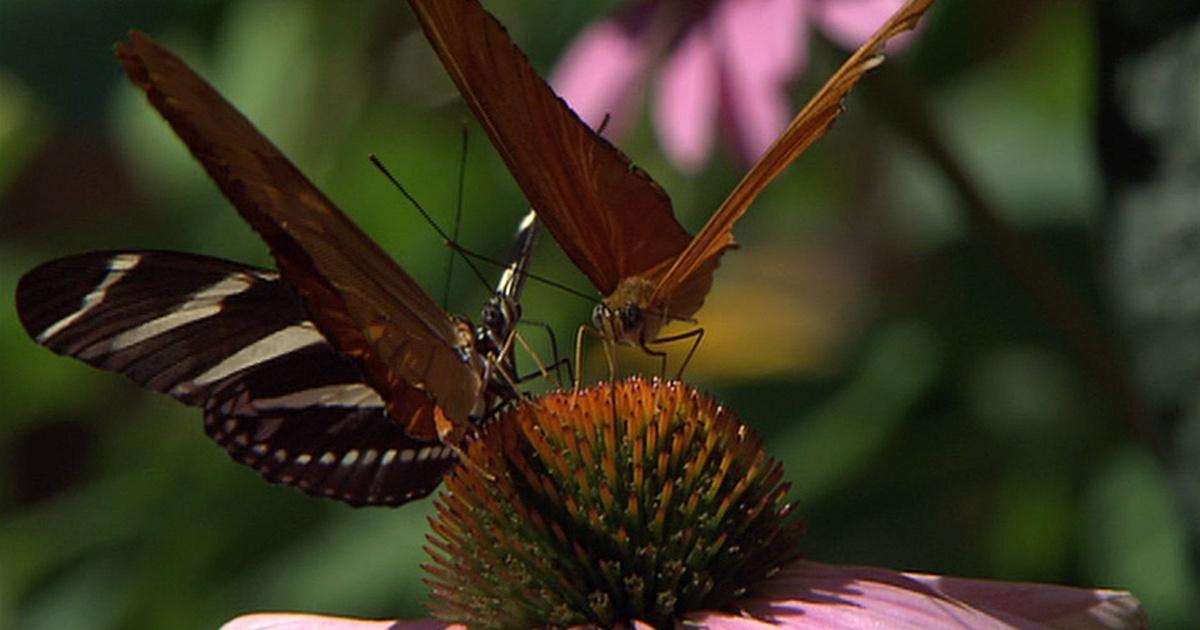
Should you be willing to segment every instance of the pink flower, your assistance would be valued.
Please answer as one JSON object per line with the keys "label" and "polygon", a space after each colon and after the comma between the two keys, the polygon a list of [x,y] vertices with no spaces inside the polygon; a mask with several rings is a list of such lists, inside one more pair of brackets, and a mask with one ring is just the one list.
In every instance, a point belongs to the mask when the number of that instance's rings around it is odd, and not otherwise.
{"label": "pink flower", "polygon": [[1099,628],[1145,628],[1147,623],[1139,601],[1126,591],[1097,590],[1051,585],[993,581],[899,572],[873,567],[824,564],[800,559],[766,582],[759,592],[738,603],[743,614],[705,613],[690,615],[689,619],[713,630],[781,627],[837,629],[874,628],[918,629]]}
{"label": "pink flower", "polygon": [[220,630],[432,630],[451,627],[446,624],[429,621],[377,621],[335,617],[297,613],[257,613],[238,617],[222,626]]}
{"label": "pink flower", "polygon": [[[834,629],[877,628],[946,629],[1127,628],[1146,628],[1146,621],[1139,602],[1129,592],[1025,583],[1015,583],[897,572],[880,568],[824,564],[801,559],[780,572],[753,595],[736,603],[741,613],[705,612],[689,615],[686,620],[714,630],[811,628]],[[298,614],[257,614],[240,617],[224,625],[222,630],[429,630],[463,627],[434,621],[372,621]]]}
{"label": "pink flower", "polygon": [[[710,153],[719,122],[740,158],[749,163],[762,153],[786,126],[793,112],[787,96],[787,85],[801,74],[806,64],[810,24],[840,46],[854,49],[903,4],[901,0],[645,0],[627,7],[612,18],[590,25],[570,46],[551,77],[551,84],[593,128],[610,115],[613,132],[623,131],[632,115],[645,77],[653,60],[666,53],[657,75],[652,116],[655,129],[668,158],[681,170],[693,171],[702,166]],[[902,37],[892,43],[893,48],[906,40]]]}

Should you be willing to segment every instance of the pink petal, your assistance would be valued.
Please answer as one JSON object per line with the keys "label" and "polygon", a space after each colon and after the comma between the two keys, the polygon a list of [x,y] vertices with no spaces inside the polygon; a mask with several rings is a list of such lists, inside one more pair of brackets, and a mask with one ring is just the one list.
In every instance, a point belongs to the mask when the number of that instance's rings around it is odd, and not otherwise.
{"label": "pink petal", "polygon": [[985,608],[1002,610],[1055,627],[1096,627],[1109,628],[1144,627],[1146,622],[1140,603],[1133,595],[1126,591],[1098,589],[1094,590],[1062,586],[982,580],[914,573],[907,573],[909,577],[926,584],[941,594]]}
{"label": "pink petal", "polygon": [[463,626],[431,620],[401,621],[395,620],[367,620],[298,613],[256,613],[238,617],[223,625],[220,630],[447,630],[451,629],[464,630]]}
{"label": "pink petal", "polygon": [[807,43],[807,32],[804,27],[805,3],[801,0],[726,0],[716,7],[711,18],[722,61],[722,101],[724,122],[729,124],[735,146],[743,160],[751,162],[770,146],[786,126],[791,116],[791,108],[786,92],[786,85],[801,70]]}
{"label": "pink petal", "polygon": [[770,580],[761,591],[737,604],[744,614],[704,613],[688,618],[715,630],[739,628],[779,628],[864,629],[869,628],[936,629],[1145,628],[1146,621],[1139,602],[1128,592],[956,578],[901,573],[873,567],[828,565],[807,561],[797,561]]}
{"label": "pink petal", "polygon": [[[843,48],[853,50],[863,43],[893,14],[903,5],[905,0],[819,0],[814,4],[812,19],[827,37]],[[903,49],[913,34],[906,33],[890,41],[886,49],[894,52]]]}
{"label": "pink petal", "polygon": [[807,64],[808,44],[806,21],[810,0],[723,0],[714,8],[711,20],[722,33],[723,54],[738,57],[739,63],[776,80],[785,80],[794,77]]}
{"label": "pink petal", "polygon": [[608,136],[621,130],[631,116],[640,80],[649,65],[652,40],[652,6],[636,6],[610,19],[595,23],[587,28],[571,43],[551,74],[550,83],[585,122],[596,129],[606,116],[611,116]]}
{"label": "pink petal", "polygon": [[706,23],[702,22],[691,29],[660,71],[653,113],[654,126],[661,144],[667,156],[678,169],[685,172],[693,172],[703,165],[712,148],[718,105],[718,66]]}

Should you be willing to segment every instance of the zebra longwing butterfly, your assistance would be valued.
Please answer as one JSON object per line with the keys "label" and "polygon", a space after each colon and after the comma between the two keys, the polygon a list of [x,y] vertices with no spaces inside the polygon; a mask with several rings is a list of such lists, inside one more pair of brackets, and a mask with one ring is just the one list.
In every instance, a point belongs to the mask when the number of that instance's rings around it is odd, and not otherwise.
{"label": "zebra longwing butterfly", "polygon": [[357,505],[397,505],[429,494],[455,460],[456,441],[495,404],[515,395],[510,382],[512,359],[499,353],[520,314],[517,302],[538,226],[533,213],[521,223],[513,260],[485,312],[485,325],[475,330],[464,319],[448,314],[373,241],[354,224],[231,105],[179,59],[145,35],[135,32],[116,49],[120,62],[242,215],[268,244],[280,271],[270,271],[204,256],[160,251],[96,252],[50,261],[22,276],[17,289],[17,313],[30,336],[49,349],[122,374],[147,387],[203,408],[206,431],[236,460],[257,469],[268,480]]}

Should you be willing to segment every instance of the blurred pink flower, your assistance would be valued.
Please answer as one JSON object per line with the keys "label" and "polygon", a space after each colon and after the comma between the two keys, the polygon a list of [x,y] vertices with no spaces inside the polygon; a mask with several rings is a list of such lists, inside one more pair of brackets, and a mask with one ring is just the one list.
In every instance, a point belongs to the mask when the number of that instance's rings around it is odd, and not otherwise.
{"label": "blurred pink flower", "polygon": [[238,617],[224,624],[220,630],[437,630],[464,627],[431,620],[408,621],[368,620],[345,618],[299,613],[256,613]]}
{"label": "blurred pink flower", "polygon": [[[719,123],[740,158],[748,163],[757,158],[785,128],[793,113],[787,94],[787,85],[801,74],[806,64],[810,24],[840,46],[853,50],[902,5],[904,0],[642,0],[624,8],[611,18],[591,24],[571,44],[552,75],[551,83],[588,125],[598,126],[607,114],[614,134],[624,129],[635,110],[644,79],[654,59],[666,57],[658,71],[652,118],[659,140],[671,161],[682,171],[696,171],[709,157]],[[904,35],[891,43],[891,49],[907,41]]]}
{"label": "blurred pink flower", "polygon": [[[897,572],[881,568],[824,564],[803,560],[792,564],[766,582],[755,594],[736,603],[741,613],[703,612],[688,615],[685,621],[715,630],[802,628],[843,629],[871,628],[952,629],[1144,628],[1147,623],[1139,601],[1128,592],[1025,583],[991,581]],[[257,614],[240,617],[226,624],[221,630],[429,630],[463,627],[436,621],[371,621],[297,614]]]}

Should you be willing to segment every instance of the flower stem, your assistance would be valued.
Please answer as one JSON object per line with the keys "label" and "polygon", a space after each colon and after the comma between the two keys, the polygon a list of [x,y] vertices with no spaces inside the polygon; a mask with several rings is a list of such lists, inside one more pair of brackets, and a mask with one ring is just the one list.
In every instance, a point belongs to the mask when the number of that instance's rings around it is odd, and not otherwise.
{"label": "flower stem", "polygon": [[942,173],[961,202],[959,206],[973,237],[985,245],[1000,265],[1026,293],[1049,324],[1066,343],[1082,366],[1110,396],[1129,428],[1146,444],[1154,443],[1135,389],[1130,380],[1122,357],[1077,293],[1035,245],[1001,219],[1002,213],[997,206],[985,193],[951,149],[933,117],[921,90],[904,68],[891,66],[880,71],[871,83],[882,97],[870,101],[887,104],[878,109],[900,135],[913,143]]}

